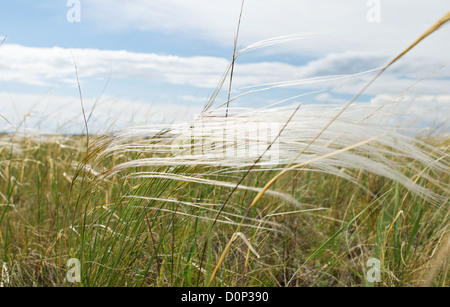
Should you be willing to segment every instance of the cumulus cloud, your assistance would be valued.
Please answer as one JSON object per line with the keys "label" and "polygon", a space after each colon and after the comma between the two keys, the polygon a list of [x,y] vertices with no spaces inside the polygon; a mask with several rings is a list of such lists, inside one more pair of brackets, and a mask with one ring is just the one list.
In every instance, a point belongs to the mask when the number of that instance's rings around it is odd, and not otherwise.
{"label": "cumulus cloud", "polygon": [[[355,0],[323,0],[319,1],[313,0],[296,1],[290,0],[247,0],[245,4],[239,43],[245,46],[260,40],[293,33],[332,31],[332,33],[318,37],[311,42],[286,45],[276,51],[300,55],[308,54],[322,57],[330,53],[339,53],[352,50],[390,55],[400,52],[427,28],[448,11],[448,0],[435,0],[431,3],[419,0],[405,1],[381,1],[380,13],[381,19],[379,23],[370,23],[367,18],[370,8],[367,1]],[[222,46],[232,46],[241,0],[200,0],[192,1],[176,0],[156,1],[136,0],[127,2],[116,0],[92,0],[83,4],[83,10],[88,19],[100,26],[114,31],[135,29],[183,35],[216,43]],[[450,61],[446,40],[447,34],[441,31],[414,52],[418,55],[431,55]]]}
{"label": "cumulus cloud", "polygon": [[218,80],[215,76],[220,76],[223,72],[228,63],[225,59],[209,57],[196,57],[184,58],[176,56],[137,53],[121,50],[117,51],[89,49],[75,49],[71,50],[57,47],[49,48],[37,48],[18,45],[4,45],[0,57],[1,80],[38,85],[46,85],[59,81],[74,82],[74,58],[80,77],[93,77],[110,74],[111,70],[115,78],[129,78],[165,82],[173,84],[187,84],[195,86],[211,88],[215,86]]}
{"label": "cumulus cloud", "polygon": [[[8,44],[3,46],[0,56],[0,80],[4,82],[15,82],[34,85],[47,86],[63,83],[76,83],[74,61],[81,79],[92,78],[101,78],[111,73],[114,79],[144,80],[150,82],[158,82],[176,85],[186,85],[202,88],[212,89],[216,87],[228,64],[228,60],[223,58],[202,56],[188,57],[131,52],[123,50],[67,49],[57,47],[49,48],[39,48]],[[279,62],[236,63],[234,83],[236,88],[267,83],[299,80],[307,78],[356,74],[377,68],[386,62],[387,57],[376,54],[366,54],[359,52],[346,52],[339,54],[331,54],[303,65],[296,65]],[[412,79],[422,77],[419,73],[430,73],[441,65],[438,60],[403,62],[393,67],[393,71],[388,71],[385,79],[392,91],[398,91],[412,84],[411,80],[398,78],[415,72]],[[353,93],[368,80],[364,78],[353,78],[344,82],[342,80],[330,81],[328,85],[343,93]],[[446,80],[427,80],[429,90],[440,91],[446,89]],[[323,81],[318,86],[308,83],[311,88],[323,87]],[[376,94],[380,93],[380,88],[375,87]]]}
{"label": "cumulus cloud", "polygon": [[[79,75],[82,78],[98,77],[107,75],[111,72],[114,78],[123,78],[144,80],[154,82],[163,82],[178,85],[188,85],[203,88],[215,88],[228,65],[228,60],[217,57],[183,57],[177,56],[139,53],[124,51],[85,49],[78,49],[70,50],[57,47],[51,48],[37,48],[18,45],[5,45],[0,55],[0,80],[8,82],[16,82],[35,85],[49,85],[62,82],[75,83],[74,66],[76,62]],[[339,61],[326,59],[318,64],[314,63],[305,67],[277,62],[265,62],[242,64],[237,64],[235,83],[237,87],[271,82],[284,81],[320,75],[329,72],[337,72],[346,73],[344,67],[335,67]],[[328,61],[328,72],[325,67]]]}

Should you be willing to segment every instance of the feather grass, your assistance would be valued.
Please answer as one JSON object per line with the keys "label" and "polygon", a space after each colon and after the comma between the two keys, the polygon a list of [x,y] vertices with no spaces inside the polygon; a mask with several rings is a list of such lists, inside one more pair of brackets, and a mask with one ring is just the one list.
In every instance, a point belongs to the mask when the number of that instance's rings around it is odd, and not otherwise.
{"label": "feather grass", "polygon": [[[0,223],[0,236],[2,264],[2,285],[64,285],[64,261],[74,256],[82,259],[83,285],[268,285],[267,280],[276,285],[318,284],[322,279],[359,284],[364,279],[359,271],[369,253],[374,253],[384,264],[384,284],[401,285],[403,277],[410,284],[431,284],[437,279],[448,285],[447,276],[439,277],[448,247],[449,154],[447,140],[434,146],[396,125],[396,108],[389,101],[381,106],[354,102],[385,70],[450,19],[449,12],[385,67],[361,73],[379,72],[347,105],[294,105],[283,107],[272,106],[256,109],[231,107],[233,102],[252,94],[277,88],[340,80],[360,75],[345,75],[258,85],[241,89],[244,93],[220,103],[217,98],[237,58],[248,51],[310,37],[317,34],[288,35],[253,44],[235,54],[203,112],[193,122],[129,128],[99,136],[89,136],[77,139],[37,135],[0,137]],[[331,272],[337,262],[357,280],[336,277],[342,272]],[[318,269],[312,260],[326,265]],[[297,100],[307,93],[290,98]]]}

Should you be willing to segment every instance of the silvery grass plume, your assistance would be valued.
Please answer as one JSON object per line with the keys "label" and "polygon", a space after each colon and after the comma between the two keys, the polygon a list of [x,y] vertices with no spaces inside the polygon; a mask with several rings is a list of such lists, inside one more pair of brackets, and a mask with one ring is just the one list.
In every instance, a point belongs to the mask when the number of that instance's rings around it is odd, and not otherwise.
{"label": "silvery grass plume", "polygon": [[[435,204],[443,204],[445,196],[436,195],[416,183],[416,178],[410,178],[404,171],[409,170],[418,176],[446,189],[448,185],[440,182],[438,178],[432,178],[430,174],[448,171],[448,153],[426,144],[389,124],[388,119],[394,115],[366,117],[374,107],[369,104],[359,104],[351,107],[340,117],[316,140],[312,142],[324,126],[331,121],[342,106],[318,105],[305,105],[301,107],[276,141],[272,143],[285,123],[292,114],[294,107],[282,107],[257,110],[251,109],[232,110],[234,115],[229,117],[209,115],[202,116],[193,123],[174,125],[162,133],[159,127],[130,128],[116,133],[113,138],[104,139],[103,150],[99,157],[126,152],[148,153],[152,156],[122,163],[103,173],[106,178],[133,168],[172,166],[203,166],[211,168],[211,172],[190,175],[150,172],[139,172],[128,176],[144,178],[164,178],[211,185],[234,186],[229,182],[220,182],[204,179],[204,175],[210,175],[214,172],[222,174],[243,173],[245,169],[255,165],[254,173],[269,170],[281,170],[294,161],[290,171],[316,171],[335,175],[359,184],[352,171],[366,171],[396,181],[415,193]],[[415,167],[419,165],[426,166],[429,171]],[[295,203],[289,195],[283,196]],[[242,185],[241,189],[251,189]],[[260,188],[250,188],[256,192]],[[301,156],[295,157],[304,150]]]}
{"label": "silvery grass plume", "polygon": [[[120,174],[125,178],[156,178],[179,182],[218,186],[259,192],[249,207],[253,207],[263,194],[279,197],[297,206],[301,206],[291,195],[273,190],[273,183],[288,172],[315,171],[334,175],[361,185],[355,175],[359,172],[367,172],[387,178],[401,184],[410,192],[418,195],[434,205],[447,205],[449,184],[441,181],[438,175],[449,171],[448,148],[438,149],[424,143],[394,125],[392,104],[377,106],[366,104],[354,104],[355,100],[387,69],[400,58],[450,19],[450,11],[386,66],[378,70],[378,74],[345,106],[315,105],[302,105],[299,110],[297,106],[254,109],[233,109],[232,115],[227,116],[229,103],[258,91],[327,81],[352,76],[331,76],[323,78],[291,81],[251,87],[249,91],[212,108],[232,66],[231,62],[216,90],[202,112],[193,122],[166,126],[134,127],[103,136],[93,145],[89,169],[93,169],[105,158],[123,153],[136,152],[136,158],[116,165],[96,176],[101,180]],[[214,174],[231,175],[238,179],[250,171],[261,172],[267,170],[277,171],[278,175],[268,182],[260,182],[266,186],[246,186],[237,181],[212,180],[207,177]],[[292,35],[255,44],[238,52],[233,61],[242,53],[261,47],[304,37]],[[419,183],[423,179],[445,191],[445,195],[439,195]],[[202,167],[200,171],[180,173],[177,168],[182,167]],[[161,201],[173,201],[169,199],[157,199]],[[222,108],[227,104],[227,112]]]}

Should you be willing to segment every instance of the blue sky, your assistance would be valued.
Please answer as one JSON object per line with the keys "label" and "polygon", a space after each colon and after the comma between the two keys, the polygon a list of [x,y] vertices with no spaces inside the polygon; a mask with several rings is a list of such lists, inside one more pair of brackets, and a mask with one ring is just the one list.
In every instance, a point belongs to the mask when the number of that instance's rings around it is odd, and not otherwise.
{"label": "blue sky", "polygon": [[[119,127],[128,125],[190,119],[201,109],[219,81],[232,56],[234,39],[241,2],[237,0],[150,1],[88,0],[73,1],[59,0],[18,0],[0,2],[0,39],[7,37],[0,49],[0,114],[10,122],[0,119],[0,130],[33,128],[51,131],[77,131],[82,124],[80,101],[75,76],[74,59],[77,66],[86,109],[91,115],[92,130],[107,130],[113,123]],[[234,102],[232,106],[261,107],[297,96],[288,103],[345,103],[374,75],[376,69],[385,64],[403,49],[450,8],[447,0],[434,0],[432,6],[426,1],[304,0],[246,0],[238,45],[239,50],[258,41],[297,33],[301,39],[260,49],[244,54],[238,59],[233,86],[234,96],[256,89],[267,88],[284,81],[299,80],[292,86],[277,87],[247,95]],[[448,67],[441,67],[450,63],[449,44],[450,28],[446,26],[401,60],[359,99],[363,102],[382,103],[401,93],[421,78],[435,71],[433,75],[415,86],[399,99],[413,114],[424,116],[426,121],[448,121],[450,97]],[[72,8],[70,3],[80,7],[80,22],[69,22],[67,14]],[[320,82],[304,82],[317,77],[324,79]],[[226,98],[221,95],[218,104]]]}

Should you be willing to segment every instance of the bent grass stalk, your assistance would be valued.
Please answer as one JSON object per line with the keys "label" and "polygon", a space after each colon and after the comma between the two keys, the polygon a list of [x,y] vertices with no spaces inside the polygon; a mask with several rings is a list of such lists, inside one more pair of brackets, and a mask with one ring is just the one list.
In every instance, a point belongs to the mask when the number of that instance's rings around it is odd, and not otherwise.
{"label": "bent grass stalk", "polygon": [[446,14],[433,25],[423,33],[420,37],[407,48],[402,52],[381,70],[355,97],[348,102],[348,103],[319,133],[294,159],[281,173],[268,182],[264,188],[255,198],[250,206],[253,206],[261,197],[273,184],[276,181],[285,173],[289,170],[291,166],[319,137],[341,116],[353,103],[357,99],[371,86],[381,75],[386,70],[423,40],[434,32],[438,30],[441,26],[450,21],[450,11]]}
{"label": "bent grass stalk", "polygon": [[[450,21],[450,11],[446,14],[428,29],[415,41],[388,64],[352,99],[346,105],[319,133],[294,159],[283,171],[269,181],[253,200],[249,207],[248,211],[253,207],[270,187],[282,176],[289,171],[298,167],[305,166],[310,163],[302,163],[292,166],[295,162],[327,129],[357,100],[386,70],[423,40],[434,32],[438,30],[441,26]],[[213,281],[229,250],[234,240],[230,240],[222,253],[210,279],[210,283]],[[329,155],[330,156],[355,148],[373,140],[367,140],[369,141],[345,148]],[[325,158],[325,156],[318,158],[319,160]],[[240,231],[240,225],[237,230]],[[332,239],[335,237],[332,237],[326,244]],[[291,279],[288,284],[293,280]],[[310,256],[307,261],[311,258]]]}

